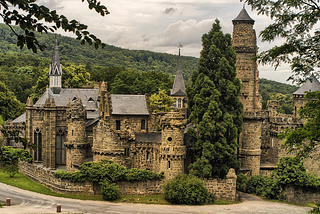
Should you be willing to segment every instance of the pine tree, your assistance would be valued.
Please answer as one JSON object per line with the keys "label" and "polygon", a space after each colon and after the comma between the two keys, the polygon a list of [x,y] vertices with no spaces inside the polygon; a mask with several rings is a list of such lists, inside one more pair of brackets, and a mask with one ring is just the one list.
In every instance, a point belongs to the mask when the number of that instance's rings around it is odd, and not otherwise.
{"label": "pine tree", "polygon": [[236,76],[236,54],[232,48],[231,39],[231,34],[225,34],[221,31],[220,22],[216,20],[212,28],[208,34],[204,34],[202,38],[202,43],[203,47],[199,61],[198,71],[194,71],[191,78],[192,84],[187,88],[188,104],[191,113],[190,120],[194,125],[195,129],[189,133],[193,132],[195,139],[194,151],[197,160],[189,166],[190,172],[200,177],[215,177],[224,178],[230,168],[239,169],[239,163],[236,156],[237,145],[237,139],[242,129],[242,104],[239,100],[241,86],[240,81]]}

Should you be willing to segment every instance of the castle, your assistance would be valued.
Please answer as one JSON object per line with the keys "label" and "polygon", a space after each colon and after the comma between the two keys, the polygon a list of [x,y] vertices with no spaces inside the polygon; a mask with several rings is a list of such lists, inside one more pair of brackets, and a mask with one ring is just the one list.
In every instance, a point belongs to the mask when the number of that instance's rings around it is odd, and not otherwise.
{"label": "castle", "polygon": [[[49,67],[50,85],[35,104],[28,98],[26,105],[26,113],[12,121],[7,121],[5,125],[8,129],[17,130],[21,136],[27,138],[38,147],[36,151],[32,151],[34,163],[43,165],[44,168],[56,169],[64,165],[68,171],[76,171],[81,164],[87,161],[98,161],[102,159],[109,159],[128,168],[148,169],[157,172],[163,171],[168,180],[176,175],[187,171],[188,164],[193,161],[192,148],[185,139],[187,120],[187,103],[179,50],[179,57],[178,66],[171,95],[176,100],[175,111],[164,113],[155,113],[151,111],[148,95],[130,95],[110,94],[107,90],[107,86],[104,82],[97,84],[92,88],[62,88],[61,78],[63,74],[56,41],[54,48],[52,62]],[[239,145],[238,156],[241,163],[241,170],[249,175],[269,174],[281,157],[286,156],[286,151],[280,147],[282,142],[276,135],[288,127],[302,125],[297,116],[298,109],[304,105],[306,101],[303,97],[306,91],[320,90],[320,84],[314,77],[313,81],[307,83],[294,93],[294,115],[277,114],[278,101],[268,101],[267,110],[262,110],[261,97],[258,92],[259,84],[259,74],[256,63],[250,59],[257,54],[257,49],[256,35],[253,26],[255,21],[251,19],[246,10],[242,9],[239,15],[233,21],[233,47],[237,54],[237,77],[242,81],[242,86],[240,99],[244,106],[243,119],[243,131],[238,140]],[[308,169],[319,172],[319,165],[311,160],[306,162]],[[8,141],[8,145],[15,146],[13,142]]]}

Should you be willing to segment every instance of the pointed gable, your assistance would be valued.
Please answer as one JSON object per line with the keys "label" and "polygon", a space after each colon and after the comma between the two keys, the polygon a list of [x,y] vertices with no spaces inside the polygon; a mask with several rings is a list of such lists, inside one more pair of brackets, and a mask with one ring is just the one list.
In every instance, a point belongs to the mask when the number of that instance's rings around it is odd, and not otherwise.
{"label": "pointed gable", "polygon": [[185,85],[182,70],[181,64],[180,49],[179,50],[179,55],[178,66],[174,82],[173,87],[171,91],[171,96],[177,95],[182,96],[180,95],[184,96],[186,95],[185,92]]}
{"label": "pointed gable", "polygon": [[240,21],[250,22],[250,23],[254,24],[255,20],[254,20],[250,17],[244,7],[240,12],[238,16],[233,20],[231,21],[234,23]]}

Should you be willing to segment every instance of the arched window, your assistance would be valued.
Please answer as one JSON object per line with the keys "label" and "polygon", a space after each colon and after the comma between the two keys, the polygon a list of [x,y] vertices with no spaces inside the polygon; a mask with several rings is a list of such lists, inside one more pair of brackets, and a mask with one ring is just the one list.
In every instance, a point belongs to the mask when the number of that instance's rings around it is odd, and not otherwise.
{"label": "arched window", "polygon": [[182,101],[180,97],[178,100],[178,108],[182,108]]}
{"label": "arched window", "polygon": [[141,130],[145,130],[145,120],[143,118],[141,121]]}
{"label": "arched window", "polygon": [[34,132],[34,143],[36,146],[36,151],[34,151],[34,161],[40,162],[41,160],[42,162],[42,134],[40,129],[39,128],[35,128],[37,129]]}
{"label": "arched window", "polygon": [[150,152],[147,152],[147,157],[146,158],[148,162],[150,159]]}
{"label": "arched window", "polygon": [[61,164],[65,164],[66,160],[65,145],[64,146],[65,139],[65,135],[63,130],[61,129],[57,132],[56,136],[55,149],[55,160],[56,164],[60,165]]}

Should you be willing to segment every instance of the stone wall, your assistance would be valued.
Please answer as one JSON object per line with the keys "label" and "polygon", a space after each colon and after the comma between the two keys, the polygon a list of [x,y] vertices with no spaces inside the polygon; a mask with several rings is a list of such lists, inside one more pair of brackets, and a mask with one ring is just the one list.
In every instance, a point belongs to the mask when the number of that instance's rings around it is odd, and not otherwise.
{"label": "stone wall", "polygon": [[314,203],[318,203],[320,200],[320,193],[318,192],[311,192],[303,190],[299,188],[290,187],[285,189],[284,194],[287,196],[286,201],[292,203],[299,204]]}
{"label": "stone wall", "polygon": [[226,177],[226,179],[204,179],[205,186],[208,190],[208,191],[214,195],[215,200],[223,199],[232,201],[236,201],[236,183],[237,177],[234,169],[230,169]]}
{"label": "stone wall", "polygon": [[[72,194],[80,194],[84,193],[91,194],[99,194],[100,190],[93,182],[87,181],[80,183],[74,183],[68,180],[57,178],[55,177],[53,172],[31,164],[24,162],[19,162],[19,172],[25,175],[35,181],[49,188],[54,192]],[[222,199],[236,201],[236,181],[237,177],[235,173],[234,169],[230,169],[226,179],[221,180],[215,179],[204,179],[205,186],[210,193],[214,194],[215,200]],[[117,183],[117,184],[122,195],[144,195],[159,194],[163,194],[163,185],[165,182],[163,178],[162,180],[131,182],[122,181]]]}
{"label": "stone wall", "polygon": [[84,193],[91,194],[95,194],[95,193],[92,182],[86,181],[82,183],[74,183],[68,180],[64,179],[57,178],[55,177],[53,172],[48,170],[43,169],[42,167],[38,167],[32,164],[31,164],[24,162],[20,162],[19,165],[19,172],[25,175],[35,181],[49,188],[53,191],[58,193],[71,194],[79,194]]}

